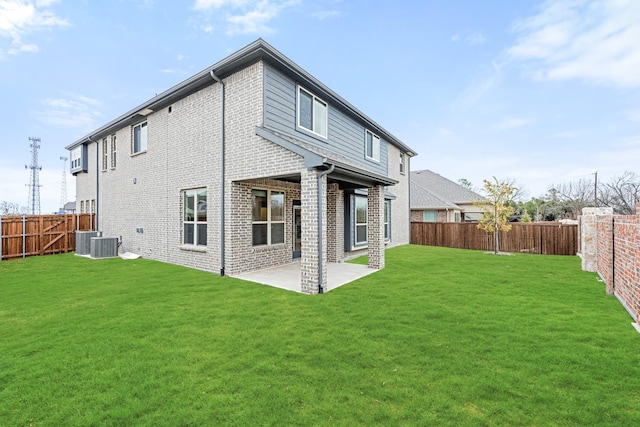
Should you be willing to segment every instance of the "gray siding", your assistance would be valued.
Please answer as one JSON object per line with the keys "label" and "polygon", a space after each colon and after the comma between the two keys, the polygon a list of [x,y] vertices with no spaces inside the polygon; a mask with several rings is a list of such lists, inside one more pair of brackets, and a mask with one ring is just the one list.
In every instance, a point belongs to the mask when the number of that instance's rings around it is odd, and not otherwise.
{"label": "gray siding", "polygon": [[[264,126],[278,132],[336,153],[365,169],[384,175],[388,174],[388,143],[381,138],[380,155],[380,163],[365,158],[365,127],[332,105],[318,93],[314,93],[328,103],[328,139],[317,138],[296,129],[296,82],[278,71],[269,65],[265,65]],[[312,92],[311,88],[301,85]],[[375,129],[368,129],[375,133]]]}

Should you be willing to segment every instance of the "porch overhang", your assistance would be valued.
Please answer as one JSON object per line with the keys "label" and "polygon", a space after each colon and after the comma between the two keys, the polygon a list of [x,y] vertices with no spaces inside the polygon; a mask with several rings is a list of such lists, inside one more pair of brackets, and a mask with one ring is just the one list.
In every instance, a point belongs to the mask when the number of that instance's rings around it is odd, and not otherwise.
{"label": "porch overhang", "polygon": [[255,129],[257,135],[271,142],[303,157],[306,168],[310,169],[319,168],[325,169],[333,165],[335,169],[327,176],[328,182],[338,183],[343,188],[355,189],[356,188],[366,188],[379,185],[386,186],[393,186],[400,181],[345,163],[329,155],[324,155],[306,147],[284,138],[269,130],[259,126]]}

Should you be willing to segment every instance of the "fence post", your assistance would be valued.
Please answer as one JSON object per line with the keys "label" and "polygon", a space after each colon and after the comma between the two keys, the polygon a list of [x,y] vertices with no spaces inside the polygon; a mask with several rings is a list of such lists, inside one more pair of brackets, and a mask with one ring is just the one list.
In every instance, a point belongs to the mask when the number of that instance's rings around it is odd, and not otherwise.
{"label": "fence post", "polygon": [[0,214],[0,262],[2,261],[3,255],[2,248],[3,250],[2,235],[2,217]]}

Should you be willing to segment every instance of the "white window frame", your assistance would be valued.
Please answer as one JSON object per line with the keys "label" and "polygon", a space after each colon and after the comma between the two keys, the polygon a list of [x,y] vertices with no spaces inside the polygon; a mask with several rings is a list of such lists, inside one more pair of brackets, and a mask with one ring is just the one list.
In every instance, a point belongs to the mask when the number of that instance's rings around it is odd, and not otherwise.
{"label": "white window frame", "polygon": [[[286,243],[286,211],[285,207],[286,203],[286,193],[281,190],[270,190],[262,188],[252,188],[251,192],[252,196],[252,216],[251,220],[252,230],[252,246],[258,247],[265,246],[282,245]],[[253,217],[253,195],[254,191],[264,191],[267,195],[267,205],[266,209],[267,217],[266,221],[256,221]],[[272,197],[273,193],[281,194],[283,199],[282,214],[282,220],[272,220]],[[254,244],[253,229],[254,225],[267,225],[267,243]],[[272,226],[277,224],[282,224],[283,230],[283,242],[272,242]]]}
{"label": "white window frame", "polygon": [[[182,219],[182,244],[186,246],[200,247],[207,246],[207,239],[205,236],[204,242],[200,242],[198,228],[204,226],[206,231],[205,233],[208,237],[207,218],[207,199],[208,195],[205,186],[200,188],[190,189],[182,191],[182,204],[183,208]],[[187,219],[186,204],[187,197],[193,197],[195,211],[192,219]],[[187,233],[185,231],[185,225],[193,225],[193,242],[186,242]],[[203,191],[204,193],[204,206],[201,205],[199,197]],[[198,213],[200,209],[204,209],[204,219],[200,219]]]}
{"label": "white window frame", "polygon": [[103,172],[107,170],[108,164],[108,143],[107,138],[103,138],[102,143],[102,167],[101,169]]}
{"label": "white window frame", "polygon": [[73,170],[82,166],[82,146],[79,146],[70,151],[71,163],[70,170]]}
{"label": "white window frame", "polygon": [[[143,153],[147,151],[148,141],[148,129],[147,120],[132,126],[131,145],[131,151],[132,155]],[[140,139],[138,149],[136,152],[136,128],[140,128]]]}
{"label": "white window frame", "polygon": [[116,136],[114,133],[111,137],[111,154],[110,158],[111,162],[111,169],[115,169],[116,167],[116,159],[117,161],[116,153],[117,145]]}
{"label": "white window frame", "polygon": [[406,153],[400,152],[399,165],[399,169],[400,173],[404,175],[406,170],[406,158],[405,154]]}
{"label": "white window frame", "polygon": [[[368,243],[368,196],[355,196],[355,200],[354,202],[355,206],[354,223],[354,242],[356,246],[364,245]],[[365,219],[364,223],[358,223],[358,201],[364,202],[365,212],[364,219]],[[365,232],[365,240],[361,241],[358,240],[358,227],[364,228]]]}
{"label": "white window frame", "polygon": [[[380,154],[381,142],[380,137],[371,131],[367,129],[365,132],[365,157],[369,160],[380,162]],[[372,144],[371,145],[371,151],[370,153],[368,141],[369,139],[369,135],[371,135]]]}
{"label": "white window frame", "polygon": [[391,237],[391,200],[385,200],[384,203],[384,220],[383,218],[384,226],[384,238],[386,242],[390,241]]}
{"label": "white window frame", "polygon": [[[328,122],[329,108],[328,103],[301,86],[298,86],[297,95],[297,107],[296,120],[298,128],[311,133],[324,139],[328,139]],[[300,109],[301,105],[300,96],[301,92],[304,92],[312,98],[311,117],[311,130],[301,124],[301,114]],[[317,122],[316,107],[319,105],[324,107],[324,115],[322,124]],[[321,131],[324,130],[324,133]]]}

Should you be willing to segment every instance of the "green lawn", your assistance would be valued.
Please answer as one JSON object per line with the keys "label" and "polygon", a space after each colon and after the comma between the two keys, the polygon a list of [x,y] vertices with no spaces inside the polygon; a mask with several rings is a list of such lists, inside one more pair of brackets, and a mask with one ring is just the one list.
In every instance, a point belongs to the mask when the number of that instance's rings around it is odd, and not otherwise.
{"label": "green lawn", "polygon": [[68,254],[0,262],[0,426],[69,426],[366,425],[617,426],[640,425],[640,336],[631,326],[631,318],[593,273],[581,272],[579,258],[535,255],[495,256],[480,252],[430,247],[409,246],[387,250],[386,269],[324,295],[309,296],[148,260],[89,260]]}

